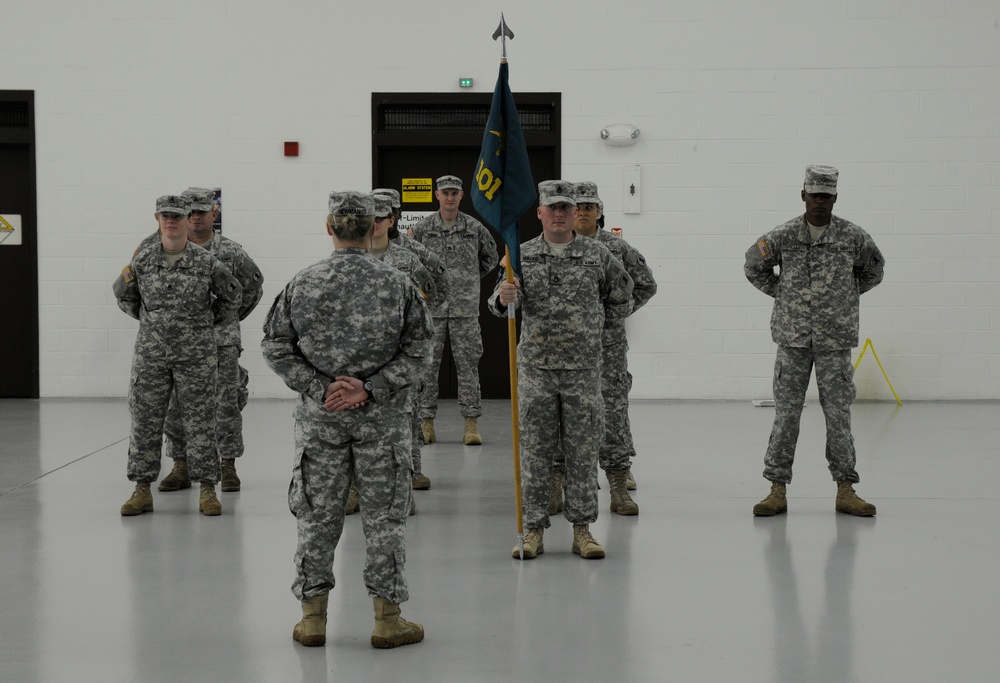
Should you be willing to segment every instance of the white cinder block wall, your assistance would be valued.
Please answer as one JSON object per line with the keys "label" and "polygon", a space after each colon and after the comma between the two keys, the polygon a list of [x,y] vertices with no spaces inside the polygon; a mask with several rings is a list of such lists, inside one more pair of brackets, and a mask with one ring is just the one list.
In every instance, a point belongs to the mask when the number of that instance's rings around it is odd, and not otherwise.
{"label": "white cinder block wall", "polygon": [[[862,341],[869,336],[902,399],[1000,399],[1000,10],[995,0],[851,0],[834,4],[783,0],[541,3],[513,0],[504,7],[455,1],[358,3],[191,0],[174,3],[16,1],[3,9],[6,29],[0,44],[0,88],[36,91],[42,396],[121,396],[126,393],[135,324],[115,307],[109,286],[141,237],[154,230],[154,197],[196,184],[224,187],[224,229],[257,259],[267,278],[266,300],[244,325],[245,360],[255,398],[291,395],[260,360],[260,327],[270,301],[291,275],[332,249],[321,228],[329,189],[367,188],[371,178],[370,99],[371,91],[456,91],[459,76],[473,76],[479,93],[493,90],[500,47],[489,38],[503,10],[517,37],[508,45],[513,90],[563,93],[563,177],[598,181],[608,217],[651,261],[661,287],[658,296],[629,322],[635,397],[747,399],[769,395],[774,348],[768,330],[770,301],[744,281],[742,255],[758,235],[799,212],[802,171],[809,162],[841,168],[840,214],[872,232],[888,259],[885,283],[862,299]],[[623,215],[623,169],[641,166],[642,213]],[[643,131],[636,146],[607,147],[597,131],[614,122],[633,123]],[[871,358],[857,372],[860,397],[892,398]],[[284,159],[283,140],[299,140],[301,157]]]}

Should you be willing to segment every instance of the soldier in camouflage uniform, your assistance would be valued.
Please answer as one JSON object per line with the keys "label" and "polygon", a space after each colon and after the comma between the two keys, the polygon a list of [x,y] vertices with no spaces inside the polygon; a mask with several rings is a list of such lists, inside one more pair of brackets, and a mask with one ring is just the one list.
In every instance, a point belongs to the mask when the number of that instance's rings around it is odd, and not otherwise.
{"label": "soldier in camouflage uniform", "polygon": [[375,210],[371,196],[354,192],[335,192],[331,194],[327,225],[336,249],[330,257],[298,273],[275,300],[265,322],[262,349],[265,362],[300,396],[295,412],[295,459],[289,491],[289,507],[297,521],[296,577],[291,591],[302,602],[303,618],[293,629],[293,639],[307,646],[324,645],[328,594],[335,584],[333,566],[336,547],[343,530],[345,505],[352,476],[356,480],[367,547],[364,579],[375,606],[376,626],[371,638],[373,647],[384,648],[420,642],[425,634],[421,626],[401,619],[399,605],[409,598],[403,571],[405,560],[404,530],[411,493],[411,440],[406,410],[407,390],[428,360],[432,338],[431,319],[421,295],[404,273],[377,261],[367,250]]}
{"label": "soldier in camouflage uniform", "polygon": [[490,232],[478,221],[457,209],[464,194],[461,180],[451,174],[437,179],[435,195],[439,202],[439,211],[419,222],[414,228],[414,239],[426,246],[441,258],[448,272],[450,291],[447,300],[434,311],[434,353],[431,367],[421,400],[422,431],[426,444],[436,441],[433,420],[436,415],[439,391],[438,377],[446,336],[449,337],[458,377],[458,401],[465,424],[463,442],[467,445],[479,445],[483,442],[478,429],[478,417],[482,414],[481,395],[478,366],[483,350],[479,321],[480,299],[480,280],[496,268],[498,262],[496,244]]}
{"label": "soldier in camouflage uniform", "polygon": [[860,295],[878,285],[883,278],[884,260],[872,237],[860,227],[831,213],[837,198],[838,169],[827,166],[808,166],[801,197],[805,204],[805,213],[765,234],[746,252],[745,275],[754,286],[775,299],[771,320],[772,339],[778,344],[773,384],[776,415],[765,459],[764,477],[772,483],[770,495],[754,507],[754,516],[769,516],[787,512],[786,485],[790,483],[802,409],[811,372],[814,365],[821,404],[826,421],[826,456],[830,472],[839,486],[834,508],[839,512],[861,516],[875,516],[876,507],[858,497],[852,486],[859,481],[850,418],[850,406],[856,396],[850,350],[858,344]]}
{"label": "soldier in camouflage uniform", "polygon": [[[575,235],[572,228],[576,213],[573,183],[556,180],[540,182],[538,216],[542,224],[544,234],[521,245],[522,281],[511,284],[501,279],[489,301],[490,311],[503,318],[510,302],[522,307],[523,314],[518,354],[518,379],[522,491],[525,559],[532,559],[543,552],[542,534],[550,524],[548,510],[553,454],[561,449],[565,456],[565,516],[574,526],[573,552],[587,559],[603,558],[606,550],[591,536],[588,525],[598,518],[597,456],[603,439],[604,415],[601,387],[602,327],[627,316],[631,308],[632,280],[607,248],[595,240]],[[513,548],[513,557],[520,557],[520,546]]]}
{"label": "soldier in camouflage uniform", "polygon": [[[411,252],[417,256],[421,264],[432,277],[435,293],[433,300],[428,298],[428,304],[432,310],[441,306],[448,297],[448,281],[446,268],[441,260],[425,246],[397,228],[401,213],[400,195],[395,189],[379,188],[372,191],[378,205],[380,198],[388,201],[392,211],[388,217],[389,225],[387,236],[391,244]],[[419,411],[419,397],[428,381],[438,382],[436,374],[433,378],[428,376],[422,377],[415,384],[413,391],[418,410],[414,414],[419,444],[414,444],[414,475],[412,483],[414,490],[428,490],[432,482],[422,471],[422,461],[420,449],[424,442]]]}
{"label": "soldier in camouflage uniform", "polygon": [[[628,371],[628,348],[624,320],[613,320],[605,325],[602,335],[602,392],[605,408],[605,436],[600,451],[599,462],[608,479],[611,493],[611,511],[621,515],[638,515],[638,506],[628,494],[630,461],[635,455],[628,413],[628,398],[632,383],[632,376]],[[598,195],[598,188],[594,182],[576,183],[577,217],[573,228],[578,234],[596,239],[607,247],[633,280],[632,314],[647,303],[656,292],[657,288],[652,272],[641,253],[622,238],[597,227],[603,204]],[[554,477],[554,489],[560,499],[562,473],[558,471]]]}
{"label": "soldier in camouflage uniform", "polygon": [[[430,310],[443,302],[433,277],[414,253],[396,245],[389,240],[388,231],[394,221],[390,197],[373,193],[372,196],[375,208],[375,219],[370,241],[369,252],[377,259],[406,274],[421,293]],[[421,457],[420,450],[423,445],[419,414],[418,381],[407,389],[409,397],[406,404],[411,430],[411,452],[413,465],[412,486],[414,490],[429,489],[431,480],[421,472]],[[359,505],[359,495],[352,481],[346,508],[347,515],[357,512]],[[415,500],[411,497],[409,514],[413,515],[416,511]]]}
{"label": "soldier in camouflage uniform", "polygon": [[129,400],[132,423],[129,448],[128,479],[137,483],[134,494],[120,509],[123,516],[138,515],[154,509],[149,485],[159,476],[163,426],[171,393],[177,393],[181,423],[187,440],[191,477],[201,482],[199,510],[210,517],[222,513],[214,488],[221,471],[216,453],[215,406],[217,375],[217,331],[238,335],[238,309],[243,289],[225,265],[210,253],[187,240],[189,199],[167,194],[156,201],[156,215],[161,241],[138,251],[112,287],[120,309],[140,321],[132,365]]}
{"label": "soldier in camouflage uniform", "polygon": [[[241,412],[248,400],[248,372],[237,362],[242,351],[239,325],[234,329],[217,328],[218,358],[218,400],[216,405],[217,451],[221,460],[221,491],[226,492],[240,491],[241,483],[236,471],[235,460],[244,453]],[[188,235],[189,241],[209,251],[225,264],[244,288],[238,314],[241,322],[256,308],[262,296],[263,278],[259,268],[239,243],[214,232],[214,224],[218,211],[213,190],[202,188],[190,188],[182,194],[191,201]],[[180,420],[176,394],[172,394],[164,430],[167,444],[166,452],[174,461],[172,470],[158,485],[159,491],[173,491],[190,488],[184,431]],[[159,239],[155,234],[143,242]]]}

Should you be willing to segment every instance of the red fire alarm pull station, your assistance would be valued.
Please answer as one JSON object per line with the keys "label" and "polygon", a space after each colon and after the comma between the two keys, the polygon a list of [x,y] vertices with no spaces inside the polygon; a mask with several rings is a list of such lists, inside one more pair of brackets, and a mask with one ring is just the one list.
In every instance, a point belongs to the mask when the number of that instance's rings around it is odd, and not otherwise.
{"label": "red fire alarm pull station", "polygon": [[284,156],[289,157],[297,157],[299,154],[299,143],[296,141],[285,141],[284,144]]}

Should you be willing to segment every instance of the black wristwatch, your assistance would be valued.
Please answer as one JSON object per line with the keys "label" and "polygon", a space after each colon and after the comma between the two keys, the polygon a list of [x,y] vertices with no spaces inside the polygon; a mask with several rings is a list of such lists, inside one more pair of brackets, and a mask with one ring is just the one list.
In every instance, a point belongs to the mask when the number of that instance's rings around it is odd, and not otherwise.
{"label": "black wristwatch", "polygon": [[368,399],[371,400],[373,396],[374,387],[374,383],[369,379],[364,381],[363,386],[364,390],[368,393]]}

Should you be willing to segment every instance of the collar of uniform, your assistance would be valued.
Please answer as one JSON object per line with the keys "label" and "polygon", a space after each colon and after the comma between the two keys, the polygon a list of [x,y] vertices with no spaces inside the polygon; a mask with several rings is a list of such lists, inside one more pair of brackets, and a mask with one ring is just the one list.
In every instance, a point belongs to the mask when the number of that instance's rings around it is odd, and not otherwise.
{"label": "collar of uniform", "polygon": [[[831,213],[831,219],[824,231],[815,244],[822,244],[833,240],[831,236],[836,232],[840,219]],[[801,242],[805,244],[814,244],[812,240],[807,219],[803,215],[800,219],[800,224],[795,237]]]}

